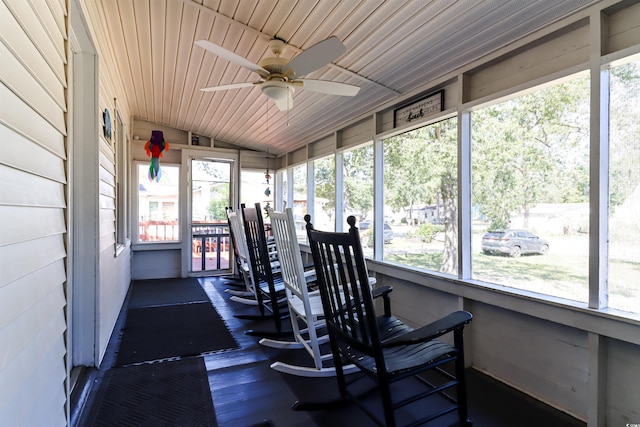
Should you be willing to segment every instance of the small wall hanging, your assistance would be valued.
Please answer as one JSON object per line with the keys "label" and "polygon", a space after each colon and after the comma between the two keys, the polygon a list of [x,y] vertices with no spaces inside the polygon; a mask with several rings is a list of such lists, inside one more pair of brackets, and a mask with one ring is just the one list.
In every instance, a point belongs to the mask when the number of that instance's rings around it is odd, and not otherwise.
{"label": "small wall hanging", "polygon": [[159,158],[162,157],[162,151],[169,149],[169,144],[164,139],[163,132],[161,131],[153,130],[150,140],[146,142],[145,147],[146,152],[151,158],[149,170],[149,180],[159,182],[161,175],[161,171],[159,162]]}
{"label": "small wall hanging", "polygon": [[111,142],[112,134],[112,124],[109,110],[105,109],[103,112],[102,116],[103,120],[103,136],[110,142]]}

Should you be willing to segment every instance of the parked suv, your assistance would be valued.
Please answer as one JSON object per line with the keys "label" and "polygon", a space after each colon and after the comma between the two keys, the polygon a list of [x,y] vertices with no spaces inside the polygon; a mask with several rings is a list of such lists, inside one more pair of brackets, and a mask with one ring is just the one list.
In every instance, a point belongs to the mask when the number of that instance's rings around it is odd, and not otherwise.
{"label": "parked suv", "polygon": [[384,223],[383,228],[383,239],[385,243],[390,243],[394,236],[391,228],[388,223]]}
{"label": "parked suv", "polygon": [[487,232],[482,239],[482,251],[486,254],[496,254],[494,253],[506,254],[512,257],[518,257],[523,254],[539,254],[544,255],[548,253],[549,247],[548,241],[542,239],[526,230],[522,230],[510,229],[512,230]]}
{"label": "parked suv", "polygon": [[[394,236],[391,228],[388,223],[383,223],[383,237],[384,243],[390,243]],[[368,221],[364,221],[359,223],[358,227],[362,236],[368,236],[369,229],[370,229],[372,224]]]}

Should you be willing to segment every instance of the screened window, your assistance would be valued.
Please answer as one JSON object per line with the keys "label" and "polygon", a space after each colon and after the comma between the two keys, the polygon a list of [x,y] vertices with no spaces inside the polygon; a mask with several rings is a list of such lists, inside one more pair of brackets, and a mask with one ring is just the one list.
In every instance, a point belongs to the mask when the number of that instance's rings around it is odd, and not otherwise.
{"label": "screened window", "polygon": [[161,178],[158,182],[148,179],[149,169],[149,163],[138,163],[137,168],[138,192],[138,228],[137,241],[142,242],[173,241],[180,241],[180,231],[179,222],[180,218],[179,197],[179,166],[161,164]]}
{"label": "screened window", "polygon": [[589,81],[585,73],[573,79],[472,113],[472,266],[474,279],[583,302],[588,300],[589,254]]}
{"label": "screened window", "polygon": [[612,68],[610,75],[610,108],[609,199],[609,250],[608,263],[609,307],[636,313],[640,312],[640,218],[638,214],[640,210],[640,60]]}
{"label": "screened window", "polygon": [[305,163],[293,168],[293,193],[292,208],[299,241],[306,241],[306,230],[304,226],[304,215],[308,214],[307,199],[307,164]]}
{"label": "screened window", "polygon": [[318,230],[331,231],[335,230],[335,156],[329,156],[314,161],[314,181],[312,185],[314,186],[314,216],[313,221],[314,225]]}
{"label": "screened window", "polygon": [[130,238],[130,223],[127,206],[128,194],[128,176],[127,171],[129,163],[129,141],[125,134],[124,124],[118,110],[117,110],[115,121],[116,128],[115,133],[116,138],[115,142],[116,158],[116,201],[116,251],[122,250]]}
{"label": "screened window", "polygon": [[373,155],[373,145],[369,144],[343,153],[343,194],[337,196],[343,198],[343,214],[345,222],[341,227],[345,230],[347,229],[346,220],[348,216],[353,215],[358,220],[357,224],[359,228],[364,252],[366,256],[373,257],[373,238],[366,226],[373,223],[373,201],[374,189],[373,172],[374,168]]}
{"label": "screened window", "polygon": [[274,183],[273,172],[264,170],[260,171],[252,170],[241,170],[241,203],[247,206],[253,207],[259,201],[264,212],[267,207],[274,208]]}
{"label": "screened window", "polygon": [[384,246],[383,255],[385,260],[453,275],[457,273],[457,120],[452,118],[384,140],[384,223],[383,236]]}

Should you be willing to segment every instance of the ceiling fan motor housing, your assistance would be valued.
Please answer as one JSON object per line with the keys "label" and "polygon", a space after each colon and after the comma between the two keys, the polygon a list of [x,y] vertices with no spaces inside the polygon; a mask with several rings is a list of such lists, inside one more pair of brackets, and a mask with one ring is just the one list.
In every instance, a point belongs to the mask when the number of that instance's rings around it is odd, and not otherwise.
{"label": "ceiling fan motor housing", "polygon": [[268,80],[260,85],[262,93],[269,98],[275,101],[285,100],[288,97],[289,93],[293,94],[294,88],[290,85],[283,81],[277,80]]}

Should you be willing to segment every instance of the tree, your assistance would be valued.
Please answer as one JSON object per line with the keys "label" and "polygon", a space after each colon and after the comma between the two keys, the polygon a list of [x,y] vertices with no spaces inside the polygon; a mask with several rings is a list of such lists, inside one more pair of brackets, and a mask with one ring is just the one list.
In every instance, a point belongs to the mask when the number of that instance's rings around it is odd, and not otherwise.
{"label": "tree", "polygon": [[508,227],[513,212],[522,212],[527,226],[530,209],[540,202],[582,202],[588,200],[589,142],[589,84],[588,77],[581,77],[555,86],[476,111],[472,114],[473,202],[490,221],[489,229],[504,229]]}
{"label": "tree", "polygon": [[457,120],[449,119],[385,140],[384,146],[385,167],[385,204],[390,206],[396,211],[407,208],[412,212],[415,205],[434,204],[440,199],[444,207],[445,242],[440,272],[456,274],[457,268]]}
{"label": "tree", "polygon": [[225,208],[229,206],[230,202],[229,195],[229,185],[231,168],[230,163],[199,159],[195,159],[191,162],[192,168],[192,184],[195,188],[200,186],[205,202],[209,199],[209,206],[206,207],[209,218],[215,220],[226,221],[226,213]]}
{"label": "tree", "polygon": [[335,158],[333,155],[314,161],[314,175],[315,197],[326,200],[322,206],[323,209],[328,215],[331,219],[335,210]]}
{"label": "tree", "polygon": [[229,204],[229,185],[226,183],[216,185],[216,184],[211,185],[210,190],[211,198],[208,210],[211,219],[214,220],[226,221],[227,217],[226,210]]}
{"label": "tree", "polygon": [[412,216],[415,206],[433,201],[435,183],[431,171],[432,160],[429,158],[424,139],[425,139],[426,127],[385,140],[384,144],[385,174],[385,205],[389,206],[396,212],[407,209],[409,213],[409,223],[413,224],[415,220]]}
{"label": "tree", "polygon": [[640,61],[636,61],[611,69],[610,134],[610,204],[613,209],[622,204],[633,193],[640,182],[640,106],[640,67]]}
{"label": "tree", "polygon": [[367,213],[373,208],[373,145],[367,145],[344,153],[343,158],[343,194],[337,196],[343,198],[343,208],[345,212],[352,214],[357,214],[361,219],[366,217]]}
{"label": "tree", "polygon": [[609,187],[610,219],[609,225],[610,241],[613,245],[618,245],[622,242],[635,243],[636,247],[640,237],[640,224],[637,213],[640,202],[640,60],[611,68],[610,115]]}

